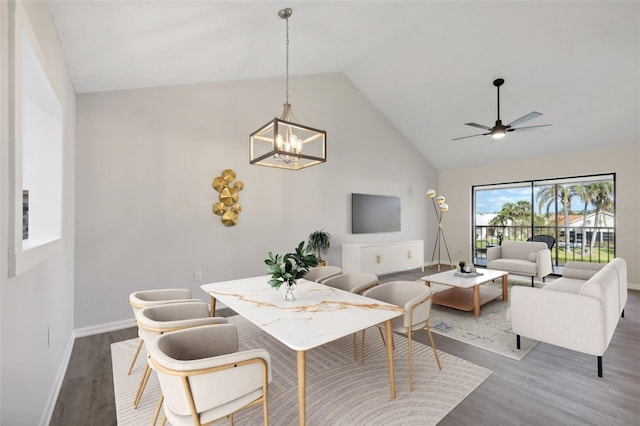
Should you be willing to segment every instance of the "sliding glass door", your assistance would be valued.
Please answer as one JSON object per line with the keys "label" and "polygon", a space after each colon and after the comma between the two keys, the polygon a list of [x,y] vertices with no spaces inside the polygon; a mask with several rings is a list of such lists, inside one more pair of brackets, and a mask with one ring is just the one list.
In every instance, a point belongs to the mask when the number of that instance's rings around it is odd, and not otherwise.
{"label": "sliding glass door", "polygon": [[599,175],[476,186],[473,187],[473,229],[474,235],[472,251],[475,265],[486,265],[486,251],[489,247],[499,245],[504,241],[524,241],[533,239],[546,242],[551,249],[554,265],[560,267],[554,270],[557,274],[568,260],[606,263],[615,257],[615,174]]}

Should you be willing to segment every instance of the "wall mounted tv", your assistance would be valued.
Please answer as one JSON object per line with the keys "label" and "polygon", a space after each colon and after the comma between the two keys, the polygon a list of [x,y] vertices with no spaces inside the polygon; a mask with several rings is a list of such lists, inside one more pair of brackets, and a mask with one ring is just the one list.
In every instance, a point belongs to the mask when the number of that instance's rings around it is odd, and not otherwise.
{"label": "wall mounted tv", "polygon": [[375,195],[352,193],[352,234],[370,233],[397,232],[401,231],[401,206],[400,197],[396,196]]}

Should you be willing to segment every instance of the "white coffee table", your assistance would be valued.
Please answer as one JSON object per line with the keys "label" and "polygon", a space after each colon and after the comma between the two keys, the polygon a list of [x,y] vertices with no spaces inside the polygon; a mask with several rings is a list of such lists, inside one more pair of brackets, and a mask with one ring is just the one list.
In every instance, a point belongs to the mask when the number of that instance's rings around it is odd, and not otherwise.
{"label": "white coffee table", "polygon": [[[434,282],[435,283],[449,286],[453,288],[442,291],[433,294],[432,303],[448,307],[465,311],[473,311],[475,317],[480,316],[480,307],[485,304],[501,296],[504,302],[508,302],[508,289],[507,284],[508,272],[497,270],[487,269],[477,271],[483,275],[473,276],[461,276],[454,270],[447,271],[425,276],[421,278],[427,286]],[[502,278],[502,291],[484,286],[480,288],[481,286],[498,278]]]}

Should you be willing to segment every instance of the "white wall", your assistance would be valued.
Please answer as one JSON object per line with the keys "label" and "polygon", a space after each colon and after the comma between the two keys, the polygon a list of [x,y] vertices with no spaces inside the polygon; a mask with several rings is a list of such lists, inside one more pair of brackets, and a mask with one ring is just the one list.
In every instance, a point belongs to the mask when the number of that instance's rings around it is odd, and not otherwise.
{"label": "white wall", "polygon": [[[341,264],[341,243],[425,239],[425,254],[433,244],[429,237],[435,229],[432,207],[427,204],[426,190],[437,185],[437,172],[341,73],[292,78],[290,86],[294,114],[301,123],[328,130],[328,162],[296,172],[248,165],[248,134],[281,113],[284,100],[284,78],[87,94],[77,96],[77,188],[75,326],[80,329],[132,318],[127,301],[130,291],[173,286],[190,288],[196,297],[208,299],[200,289],[202,283],[265,274],[264,259],[268,251],[290,251],[314,229],[324,229],[332,234],[332,246],[327,257],[330,264]],[[401,196],[402,202],[402,231],[398,233],[350,235],[350,194],[354,192]],[[243,209],[236,227],[225,227],[210,210],[218,195],[210,183],[226,168],[232,168],[246,185],[238,200]],[[194,282],[194,271],[202,271],[203,282]]]}
{"label": "white wall", "polygon": [[451,246],[462,249],[466,259],[471,259],[471,187],[475,185],[510,182],[532,179],[541,179],[616,172],[616,255],[626,259],[628,267],[628,281],[640,288],[640,192],[638,188],[640,181],[640,141],[630,141],[630,145],[599,150],[536,158],[509,163],[440,172],[440,188],[451,207],[448,213],[446,230],[447,240]]}
{"label": "white wall", "polygon": [[[74,256],[74,190],[75,96],[46,2],[23,2],[46,59],[46,69],[63,106],[64,123],[63,158],[63,202],[62,249],[48,259],[14,278],[8,279],[8,255],[7,236],[10,231],[8,218],[10,191],[9,122],[9,109],[7,72],[9,68],[8,36],[9,2],[0,1],[0,43],[1,70],[0,147],[0,225],[2,238],[0,242],[1,366],[0,389],[0,425],[33,425],[46,423],[55,403],[57,387],[64,372],[73,342],[74,296],[73,292]],[[48,345],[48,330],[51,330],[52,344]]]}

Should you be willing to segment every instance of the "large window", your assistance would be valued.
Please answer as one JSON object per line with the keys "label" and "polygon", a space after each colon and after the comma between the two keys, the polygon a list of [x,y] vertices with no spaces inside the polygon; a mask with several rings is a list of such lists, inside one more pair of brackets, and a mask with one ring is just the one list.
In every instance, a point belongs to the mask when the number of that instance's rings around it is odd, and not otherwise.
{"label": "large window", "polygon": [[16,276],[59,250],[62,233],[63,119],[63,109],[50,78],[44,54],[22,4],[17,2],[10,24],[13,28],[10,46],[10,65],[14,71],[10,78],[10,85],[14,86],[9,99],[10,125],[10,141],[12,157],[12,180],[14,184],[11,190],[12,207],[10,222],[13,229],[9,236],[10,257],[9,275]]}
{"label": "large window", "polygon": [[557,274],[569,260],[606,263],[615,257],[615,174],[598,175],[478,186],[473,186],[473,243],[474,263],[478,265],[486,265],[486,251],[489,247],[499,245],[504,241],[525,241],[535,236],[553,236],[552,256]]}

